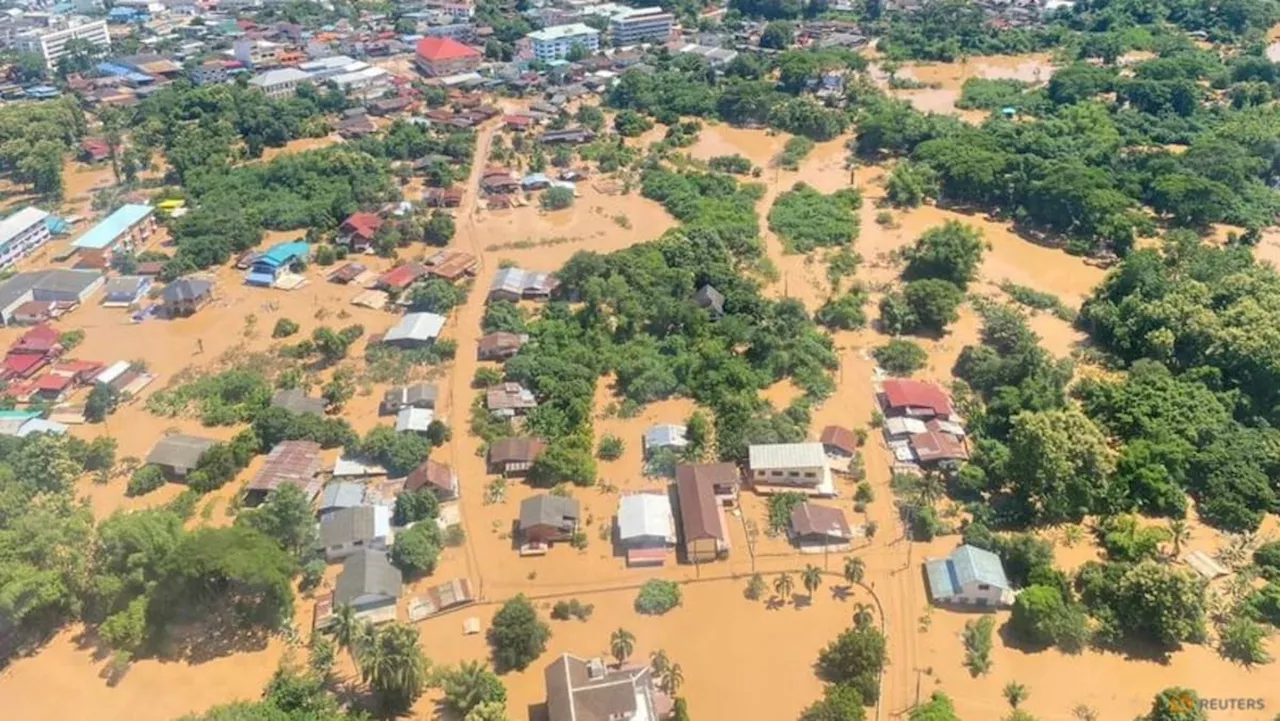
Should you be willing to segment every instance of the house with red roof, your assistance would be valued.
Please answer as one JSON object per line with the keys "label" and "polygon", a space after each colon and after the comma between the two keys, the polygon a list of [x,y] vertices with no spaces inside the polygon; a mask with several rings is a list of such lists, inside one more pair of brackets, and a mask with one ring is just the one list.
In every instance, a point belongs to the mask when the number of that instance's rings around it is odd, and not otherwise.
{"label": "house with red roof", "polygon": [[882,388],[879,399],[884,413],[887,417],[907,417],[925,420],[933,418],[949,419],[955,414],[949,395],[935,384],[907,379],[889,379],[882,382]]}
{"label": "house with red roof", "polygon": [[367,250],[384,222],[382,218],[374,213],[364,212],[357,212],[349,217],[340,225],[336,239],[337,243],[346,246],[351,250],[361,252]]}
{"label": "house with red roof", "polygon": [[427,275],[428,269],[423,265],[416,263],[408,263],[391,269],[378,278],[374,286],[379,289],[390,292],[401,292],[420,279]]}
{"label": "house with red roof", "polygon": [[442,77],[474,71],[479,67],[483,57],[481,51],[448,37],[425,37],[417,43],[415,51],[415,62],[420,72],[429,77]]}
{"label": "house with red roof", "polygon": [[55,402],[61,401],[73,386],[73,377],[54,373],[46,373],[35,380],[35,395],[44,400]]}

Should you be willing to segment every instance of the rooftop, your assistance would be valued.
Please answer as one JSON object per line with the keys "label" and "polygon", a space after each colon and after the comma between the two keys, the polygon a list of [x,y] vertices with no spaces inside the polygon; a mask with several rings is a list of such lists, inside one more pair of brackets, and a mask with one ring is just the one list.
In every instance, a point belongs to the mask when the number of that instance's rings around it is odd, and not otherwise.
{"label": "rooftop", "polygon": [[532,40],[539,42],[548,42],[587,35],[599,35],[599,31],[583,23],[574,23],[549,27],[529,33],[528,37]]}
{"label": "rooftop", "polygon": [[814,442],[798,443],[751,445],[749,449],[749,467],[754,470],[763,469],[809,468],[825,466],[827,462],[822,444]]}
{"label": "rooftop", "polygon": [[421,312],[406,314],[397,325],[390,329],[384,336],[384,342],[391,342],[408,340],[419,341],[429,341],[438,337],[444,326],[446,319],[442,316],[432,313]]}
{"label": "rooftop", "polygon": [[402,586],[402,574],[389,560],[385,551],[364,550],[347,558],[335,582],[334,599],[335,606],[348,605],[364,596],[380,596],[398,599]]}
{"label": "rooftop", "polygon": [[33,206],[28,206],[10,215],[0,222],[0,247],[12,240],[18,235],[35,225],[43,222],[49,217],[49,213]]}
{"label": "rooftop", "polygon": [[437,37],[431,36],[419,40],[415,49],[417,55],[427,61],[443,61],[467,58],[480,58],[482,54],[479,50],[447,37]]}
{"label": "rooftop", "polygon": [[311,77],[309,73],[295,68],[281,68],[264,72],[251,78],[248,82],[252,85],[262,88],[267,88],[284,84],[308,81]]}
{"label": "rooftop", "polygon": [[153,213],[154,209],[151,205],[129,204],[122,206],[71,244],[73,248],[102,250],[110,246],[123,234],[133,226]]}
{"label": "rooftop", "polygon": [[213,439],[180,434],[172,434],[164,437],[157,442],[146,458],[146,463],[172,467],[192,468],[196,465],[206,450],[218,442]]}
{"label": "rooftop", "polygon": [[620,502],[617,518],[620,538],[625,541],[632,538],[651,537],[674,539],[673,517],[669,496],[665,494],[640,493],[623,497]]}
{"label": "rooftop", "polygon": [[308,498],[313,498],[320,492],[317,477],[320,467],[320,444],[311,441],[289,440],[277,444],[268,455],[265,464],[249,483],[246,490],[261,492],[269,492],[285,482],[299,486],[307,494]]}

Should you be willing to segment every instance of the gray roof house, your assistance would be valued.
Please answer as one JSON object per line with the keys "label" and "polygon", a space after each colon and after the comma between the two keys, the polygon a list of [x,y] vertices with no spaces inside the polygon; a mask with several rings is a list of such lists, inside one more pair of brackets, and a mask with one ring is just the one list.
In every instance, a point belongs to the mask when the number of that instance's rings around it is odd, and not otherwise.
{"label": "gray roof house", "polygon": [[138,275],[114,277],[105,283],[104,296],[101,304],[106,307],[128,307],[133,305],[141,299],[151,287],[152,281],[150,277]]}
{"label": "gray roof house", "polygon": [[501,300],[518,301],[522,299],[548,299],[556,286],[554,279],[546,273],[529,271],[514,267],[508,267],[498,271],[494,278],[488,296],[489,300]]}
{"label": "gray roof house", "polygon": [[397,432],[409,432],[426,433],[434,419],[434,411],[426,408],[407,407],[400,410],[396,418],[395,428]]}
{"label": "gray roof house", "polygon": [[420,312],[422,313],[408,313],[392,328],[383,336],[383,343],[405,347],[423,346],[434,342],[443,329],[446,319],[439,314]]}
{"label": "gray roof house", "polygon": [[146,463],[158,466],[171,478],[182,478],[195,468],[205,451],[217,443],[215,439],[179,434],[172,434],[164,437],[157,442],[146,458]]}
{"label": "gray roof house", "polygon": [[486,389],[486,408],[494,414],[508,418],[521,415],[526,411],[537,407],[537,400],[533,393],[518,383],[507,382]]}
{"label": "gray roof house", "polygon": [[724,315],[724,296],[712,286],[707,284],[699,288],[695,294],[694,299],[697,305],[702,308],[707,309],[715,318]]}
{"label": "gray roof house", "polygon": [[51,269],[17,274],[0,283],[0,320],[7,324],[11,321],[15,310],[25,303],[33,301],[73,302],[82,303],[106,283],[103,274],[95,270]]}
{"label": "gray roof house", "polygon": [[162,293],[163,306],[167,314],[172,317],[192,314],[212,298],[213,281],[193,278],[181,278],[166,286]]}
{"label": "gray roof house", "polygon": [[350,508],[338,509],[321,520],[319,532],[320,544],[328,561],[333,562],[367,549],[384,550],[390,545],[392,535],[391,524],[392,511],[389,507],[364,505]]}
{"label": "gray roof house", "polygon": [[335,608],[345,605],[353,606],[357,616],[389,605],[394,607],[402,588],[402,574],[390,561],[385,551],[364,550],[347,557],[335,582],[333,604]]}
{"label": "gray roof house", "polygon": [[685,426],[673,424],[658,424],[647,428],[643,436],[643,450],[646,457],[661,449],[670,449],[676,451],[683,451],[688,445]]}
{"label": "gray roof house", "polygon": [[547,494],[539,494],[526,499],[521,503],[518,527],[523,540],[530,543],[547,544],[556,541],[569,539],[577,529],[581,513],[578,501],[571,498]]}
{"label": "gray roof house", "polygon": [[969,545],[961,545],[944,559],[928,559],[925,564],[926,576],[931,598],[934,603],[976,607],[994,607],[1011,605],[1014,597],[1012,587],[1005,574],[999,557],[992,552]]}
{"label": "gray roof house", "polygon": [[673,708],[673,699],[657,688],[653,678],[653,672],[647,665],[614,667],[597,658],[585,659],[566,653],[546,667],[544,674],[547,698],[546,704],[548,721],[606,721],[623,719],[635,721],[651,721],[668,717]]}
{"label": "gray roof house", "polygon": [[341,509],[358,507],[363,504],[365,489],[363,484],[346,481],[336,481],[330,483],[324,488],[318,508],[321,518]]}
{"label": "gray roof house", "polygon": [[418,408],[435,409],[438,392],[437,388],[434,384],[424,383],[417,383],[411,385],[391,388],[386,391],[380,404],[380,412],[385,415],[394,414],[405,408]]}
{"label": "gray roof house", "polygon": [[278,391],[272,396],[271,406],[285,409],[295,414],[313,413],[319,415],[323,415],[327,406],[323,399],[309,397],[304,390],[296,388]]}

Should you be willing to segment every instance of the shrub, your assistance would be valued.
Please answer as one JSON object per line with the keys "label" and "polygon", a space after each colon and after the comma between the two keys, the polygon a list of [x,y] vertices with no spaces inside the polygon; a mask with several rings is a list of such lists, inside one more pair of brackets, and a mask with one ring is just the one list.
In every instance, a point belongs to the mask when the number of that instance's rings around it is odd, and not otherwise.
{"label": "shrub", "polygon": [[790,491],[771,495],[768,500],[768,512],[769,526],[772,531],[779,532],[786,530],[789,525],[791,514],[796,507],[804,503],[806,499],[804,495],[798,492]]}
{"label": "shrub", "polygon": [[397,535],[391,549],[390,559],[394,565],[407,575],[411,576],[426,575],[433,572],[437,564],[442,545],[438,526],[434,521],[428,520],[416,524],[407,530]]}
{"label": "shrub", "polygon": [[909,340],[901,339],[893,339],[887,343],[877,347],[873,350],[872,354],[879,366],[892,375],[897,376],[908,376],[926,366],[928,359],[928,353],[917,344]]}
{"label": "shrub", "polygon": [[985,675],[990,669],[991,665],[990,655],[993,645],[992,637],[995,624],[995,618],[989,615],[985,615],[980,618],[966,622],[963,634],[963,639],[965,650],[965,665],[973,676]]}
{"label": "shrub", "polygon": [[758,573],[753,573],[744,591],[744,595],[747,599],[755,601],[763,597],[767,590],[767,585],[762,575]]}
{"label": "shrub", "polygon": [[648,615],[661,615],[666,613],[681,604],[682,594],[679,586],[676,582],[657,579],[649,579],[641,588],[634,605],[637,612]]}
{"label": "shrub", "polygon": [[500,672],[511,670],[524,670],[545,651],[546,643],[551,634],[549,626],[539,619],[535,608],[525,595],[521,594],[509,600],[495,613],[487,638],[493,649],[496,669]]}
{"label": "shrub", "polygon": [[415,491],[402,492],[396,497],[393,520],[397,526],[405,526],[423,520],[434,519],[438,516],[439,508],[439,502],[434,493],[428,488],[421,488]]}
{"label": "shrub", "polygon": [[333,265],[336,261],[338,256],[333,246],[326,244],[321,244],[316,247],[314,255],[314,260],[317,265],[322,266],[328,266]]}
{"label": "shrub", "polygon": [[622,456],[625,450],[625,442],[619,437],[612,434],[606,434],[600,439],[597,450],[597,457],[602,460],[611,461],[616,460]]}
{"label": "shrub", "polygon": [[791,252],[806,253],[817,247],[846,247],[852,244],[858,233],[858,217],[856,213],[862,202],[860,194],[854,189],[842,189],[828,196],[803,183],[797,183],[794,187],[778,196],[768,214],[768,225],[783,241]]}
{"label": "shrub", "polygon": [[165,475],[159,466],[147,464],[140,467],[133,473],[127,485],[126,495],[132,497],[143,495],[160,488],[166,483]]}
{"label": "shrub", "polygon": [[565,209],[572,206],[575,199],[575,195],[573,191],[567,188],[561,187],[552,187],[544,192],[540,198],[540,204],[543,209],[552,211]]}
{"label": "shrub", "polygon": [[747,174],[751,171],[752,165],[751,161],[747,158],[739,154],[715,156],[708,161],[708,166],[715,171],[741,175]]}
{"label": "shrub", "polygon": [[562,600],[555,603],[550,614],[551,618],[557,620],[565,620],[576,619],[582,621],[588,620],[592,615],[594,608],[594,604],[584,604],[575,598],[566,601]]}
{"label": "shrub", "polygon": [[298,323],[288,318],[279,318],[274,326],[272,333],[272,338],[278,339],[288,337],[294,335],[299,331],[300,327]]}
{"label": "shrub", "polygon": [[832,329],[849,330],[860,328],[866,325],[866,316],[864,308],[867,298],[861,288],[856,288],[838,297],[829,298],[815,314],[815,322]]}
{"label": "shrub", "polygon": [[503,379],[503,374],[501,370],[496,368],[486,366],[477,368],[473,376],[471,387],[478,389],[484,389],[501,383]]}

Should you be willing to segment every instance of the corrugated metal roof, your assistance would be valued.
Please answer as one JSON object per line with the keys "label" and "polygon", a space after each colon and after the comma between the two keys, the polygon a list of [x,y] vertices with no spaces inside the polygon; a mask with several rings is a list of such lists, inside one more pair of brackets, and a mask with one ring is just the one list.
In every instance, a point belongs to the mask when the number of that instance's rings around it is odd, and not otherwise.
{"label": "corrugated metal roof", "polygon": [[33,206],[28,206],[10,215],[0,222],[0,245],[7,243],[23,232],[38,224],[43,222],[49,217],[49,213]]}
{"label": "corrugated metal roof", "polygon": [[434,412],[430,409],[414,407],[401,409],[397,415],[395,428],[399,432],[411,431],[420,432],[425,432],[434,420]]}
{"label": "corrugated metal roof", "polygon": [[937,600],[946,599],[958,595],[958,587],[950,571],[950,562],[946,559],[937,559],[926,562],[926,573],[931,598]]}
{"label": "corrugated metal roof", "polygon": [[74,248],[99,250],[107,248],[119,239],[122,234],[154,212],[154,208],[150,205],[126,204],[118,209],[71,244]]}
{"label": "corrugated metal roof", "polygon": [[950,554],[949,562],[954,568],[953,573],[958,585],[962,588],[973,582],[989,585],[1001,589],[1011,588],[998,556],[992,552],[969,545],[962,545]]}
{"label": "corrugated metal roof", "polygon": [[619,538],[624,541],[635,538],[646,537],[657,537],[669,539],[674,537],[673,519],[669,496],[645,493],[625,496],[621,499],[618,515]]}
{"label": "corrugated metal roof", "polygon": [[435,339],[441,332],[446,321],[445,317],[432,313],[409,313],[404,316],[399,323],[385,334],[384,341],[389,342],[404,340],[426,341]]}
{"label": "corrugated metal roof", "polygon": [[822,444],[815,442],[797,443],[753,445],[749,448],[749,465],[753,470],[760,469],[810,468],[825,466],[827,461]]}
{"label": "corrugated metal roof", "polygon": [[364,497],[364,486],[358,483],[346,482],[334,482],[325,487],[319,508],[322,510],[355,507],[362,504]]}

